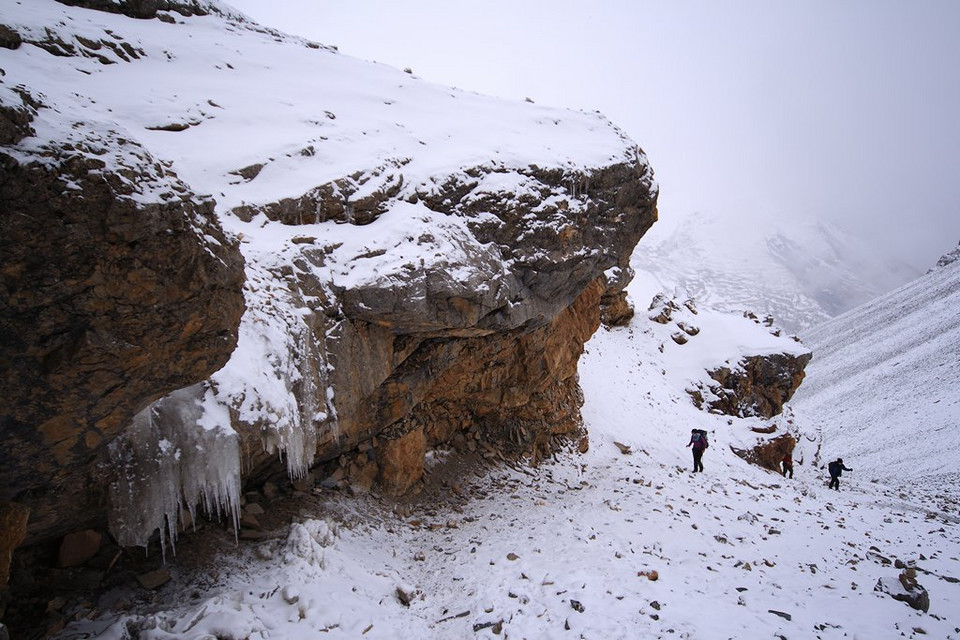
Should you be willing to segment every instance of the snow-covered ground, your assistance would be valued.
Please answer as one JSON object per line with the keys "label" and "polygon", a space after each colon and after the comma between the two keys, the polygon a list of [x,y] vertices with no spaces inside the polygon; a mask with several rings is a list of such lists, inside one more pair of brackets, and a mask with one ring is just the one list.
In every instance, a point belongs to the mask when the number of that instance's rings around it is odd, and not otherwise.
{"label": "snow-covered ground", "polygon": [[846,455],[846,465],[857,467],[860,475],[902,485],[919,484],[932,491],[960,491],[960,458],[956,445],[960,428],[960,262],[954,261],[930,271],[919,279],[847,313],[804,334],[815,355],[808,369],[808,378],[793,399],[798,416],[806,426],[822,432],[824,442]]}
{"label": "snow-covered ground", "polygon": [[[844,476],[840,493],[826,489],[824,472],[807,455],[791,481],[744,462],[729,450],[752,439],[747,428],[757,422],[707,414],[694,408],[683,389],[690,384],[678,371],[695,371],[694,344],[764,342],[763,329],[730,332],[728,320],[703,308],[696,317],[702,331],[685,346],[669,341],[669,328],[651,322],[643,311],[654,290],[642,273],[629,290],[640,312],[628,328],[599,331],[589,344],[580,368],[591,447],[586,454],[564,453],[538,468],[500,466],[451,476],[436,465],[429,477],[447,497],[397,506],[371,496],[350,497],[317,489],[305,503],[295,525],[276,529],[274,539],[243,543],[197,573],[173,566],[174,580],[124,614],[69,626],[61,637],[144,638],[667,638],[960,638],[960,534],[955,500],[928,492],[895,490],[856,471]],[[874,589],[881,578],[897,581],[896,560],[919,566],[919,582],[930,592],[930,613],[923,614]],[[692,474],[687,438],[692,427],[706,428],[712,436],[703,474]]]}

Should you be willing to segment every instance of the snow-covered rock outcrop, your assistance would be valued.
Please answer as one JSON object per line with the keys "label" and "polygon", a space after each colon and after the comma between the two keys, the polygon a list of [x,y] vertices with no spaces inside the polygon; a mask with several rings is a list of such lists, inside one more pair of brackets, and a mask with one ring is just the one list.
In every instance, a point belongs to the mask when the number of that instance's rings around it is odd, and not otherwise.
{"label": "snow-covered rock outcrop", "polygon": [[[781,329],[774,327],[772,317],[762,321],[751,312],[730,314],[706,307],[706,312],[720,328],[713,330],[721,337],[705,340],[701,339],[700,314],[696,301],[688,296],[671,297],[659,292],[653,299],[648,310],[650,320],[662,326],[661,333],[669,333],[670,341],[681,346],[695,341],[696,345],[687,349],[695,352],[706,376],[693,382],[687,390],[697,406],[713,412],[734,416],[772,418],[778,415],[802,382],[805,368],[813,354],[796,338],[784,337]],[[666,345],[665,340],[660,347],[662,351]]]}
{"label": "snow-covered rock outcrop", "polygon": [[[182,332],[216,337],[218,352],[181,348],[173,354],[150,354],[153,337],[99,341],[113,357],[138,349],[128,364],[163,370],[171,360],[191,362],[186,375],[166,375],[158,385],[150,376],[121,372],[115,381],[86,376],[90,397],[113,398],[108,425],[91,409],[59,427],[54,439],[39,429],[61,410],[52,399],[3,433],[3,496],[32,506],[58,504],[57,486],[112,486],[114,506],[126,495],[161,496],[140,507],[160,512],[161,518],[113,518],[123,540],[144,544],[157,525],[174,530],[181,513],[209,496],[229,508],[239,472],[268,475],[279,458],[292,479],[304,479],[312,465],[366,443],[386,491],[401,492],[418,478],[424,448],[469,429],[535,446],[540,435],[573,431],[580,426],[577,359],[599,322],[600,300],[616,300],[633,275],[628,260],[639,238],[655,222],[657,187],[643,152],[602,116],[497,100],[423,82],[410,74],[340,55],[333,49],[264,29],[217,2],[68,2],[38,0],[0,6],[3,125],[3,228],[33,221],[14,196],[30,190],[15,174],[45,170],[54,196],[94,206],[116,217],[95,223],[87,212],[67,203],[43,214],[88,227],[91,242],[109,241],[128,250],[130,261],[104,269],[99,249],[85,257],[90,274],[73,275],[84,292],[108,275],[130,280],[129,302],[111,298],[101,309],[117,325],[146,320],[164,341]],[[43,368],[50,351],[22,340],[23,328],[6,326],[5,380],[32,366],[40,372],[24,393],[50,389]],[[31,541],[104,517],[100,493],[78,491],[77,513],[31,521]],[[136,279],[148,272],[166,297],[179,282],[206,314],[166,316],[173,326],[152,318],[167,300],[145,295]],[[162,265],[140,265],[144,228],[157,238],[196,247],[196,258],[158,248]],[[4,306],[14,291],[65,280],[62,271],[38,282],[30,271],[10,269],[4,260]],[[4,247],[26,254],[50,247],[50,229],[40,219],[32,238],[4,235]],[[176,460],[224,464],[210,487],[198,487]],[[182,415],[186,437],[162,437],[166,450],[142,436]],[[241,457],[189,455],[185,448],[211,442]],[[32,475],[20,462],[34,456],[45,459],[51,473]],[[172,207],[184,221],[153,221],[147,213]],[[39,311],[40,324],[61,313],[59,297]],[[161,456],[160,472],[146,474],[136,461]],[[60,348],[56,366],[74,363],[79,351]],[[193,277],[197,263],[216,276],[212,284]],[[64,248],[91,246],[63,240]]]}

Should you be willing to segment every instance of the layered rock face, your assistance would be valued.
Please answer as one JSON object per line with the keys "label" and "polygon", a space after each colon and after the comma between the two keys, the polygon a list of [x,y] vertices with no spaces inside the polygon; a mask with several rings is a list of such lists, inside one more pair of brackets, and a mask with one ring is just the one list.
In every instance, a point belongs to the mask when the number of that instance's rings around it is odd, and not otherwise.
{"label": "layered rock face", "polygon": [[[105,500],[100,464],[106,446],[142,407],[168,392],[206,377],[225,363],[236,343],[236,333],[242,311],[243,259],[235,245],[227,240],[213,216],[213,202],[196,196],[133,141],[124,143],[125,162],[108,168],[109,154],[99,160],[76,148],[105,142],[79,125],[75,130],[81,139],[60,145],[30,150],[31,123],[41,105],[24,93],[21,104],[4,105],[0,113],[6,146],[0,152],[0,287],[0,377],[4,391],[0,433],[0,481],[5,497],[30,508],[29,536],[33,539],[60,533],[86,520],[98,520]],[[163,195],[152,200],[150,188],[164,188]]]}
{"label": "layered rock face", "polygon": [[[303,484],[316,464],[361,450],[363,478],[399,495],[418,482],[426,450],[470,432],[494,442],[512,442],[534,462],[549,452],[550,438],[581,427],[577,359],[604,312],[612,323],[630,315],[622,291],[632,278],[628,257],[656,217],[657,186],[643,152],[601,116],[496,101],[418,82],[404,73],[340,57],[329,49],[262,29],[208,2],[68,2],[79,9],[43,0],[5,26],[0,136],[2,377],[5,390],[0,448],[2,499],[12,500],[9,540],[20,539],[23,508],[30,508],[27,544],[107,521],[121,544],[142,544],[202,502],[234,510],[240,483],[273,475],[281,459],[290,478]],[[183,70],[207,69],[203,82],[183,82]],[[235,144],[258,122],[248,147]]]}
{"label": "layered rock face", "polygon": [[744,357],[735,368],[722,367],[709,372],[710,377],[717,381],[718,385],[710,387],[716,398],[707,401],[708,406],[725,414],[741,417],[757,416],[767,418],[778,415],[800,385],[805,375],[805,368],[812,358],[812,353],[802,354],[774,354]]}
{"label": "layered rock face", "polygon": [[[300,419],[284,427],[242,409],[251,390],[219,398],[233,407],[233,424],[251,457],[252,475],[269,464],[273,448],[260,446],[266,433],[279,449],[305,431],[310,442],[316,441],[316,454],[288,469],[295,478],[309,465],[343,454],[363,443],[370,464],[356,474],[378,480],[382,489],[395,495],[405,492],[421,475],[425,449],[457,440],[465,432],[481,432],[486,441],[515,444],[534,460],[540,458],[551,435],[572,433],[580,427],[581,394],[575,370],[584,344],[600,324],[603,297],[623,298],[621,288],[630,281],[628,261],[635,243],[656,219],[655,193],[646,164],[616,165],[583,177],[576,200],[555,174],[533,170],[523,178],[536,177],[538,196],[521,199],[509,191],[478,199],[476,192],[484,180],[498,175],[486,168],[468,172],[466,185],[451,179],[443,193],[417,205],[439,209],[442,217],[428,217],[429,225],[409,236],[419,255],[434,256],[432,265],[413,265],[345,287],[329,276],[327,263],[341,260],[338,251],[314,237],[294,235],[284,297],[309,329],[290,359],[300,376],[294,386],[290,412]],[[300,212],[286,205],[285,224],[307,216],[313,207]],[[372,250],[371,259],[389,262],[396,248]],[[230,365],[213,380],[237,375]],[[559,205],[534,213],[560,194]],[[436,251],[440,247],[457,247],[451,254]],[[295,322],[292,334],[303,328]]]}

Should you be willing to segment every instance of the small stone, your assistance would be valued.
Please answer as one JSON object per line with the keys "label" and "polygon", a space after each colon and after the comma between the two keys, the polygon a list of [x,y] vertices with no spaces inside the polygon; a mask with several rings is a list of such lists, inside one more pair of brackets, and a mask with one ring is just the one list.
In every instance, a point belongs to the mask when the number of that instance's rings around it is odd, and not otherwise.
{"label": "small stone", "polygon": [[411,603],[414,599],[416,594],[416,591],[408,587],[398,586],[396,589],[396,594],[398,599],[403,606],[409,607]]}
{"label": "small stone", "polygon": [[896,600],[904,602],[914,609],[925,613],[929,611],[930,602],[927,590],[916,581],[916,571],[908,568],[901,573],[898,580],[893,580],[887,577],[879,578],[874,590],[886,593]]}
{"label": "small stone", "polygon": [[137,580],[144,589],[154,590],[162,586],[171,580],[172,577],[169,571],[165,569],[160,569],[150,572],[138,575]]}
{"label": "small stone", "polygon": [[278,495],[278,491],[276,486],[271,482],[267,482],[263,485],[262,490],[264,497],[271,501],[275,499]]}
{"label": "small stone", "polygon": [[244,508],[244,512],[248,514],[253,516],[257,516],[264,515],[265,511],[259,504],[255,503],[250,503]]}
{"label": "small stone", "polygon": [[785,619],[789,621],[793,619],[791,614],[771,609],[772,610],[768,610],[768,612],[778,616]]}
{"label": "small stone", "polygon": [[47,613],[52,613],[60,611],[66,604],[66,599],[62,597],[56,597],[48,603],[46,610]]}
{"label": "small stone", "polygon": [[292,481],[292,485],[296,491],[307,492],[311,490],[315,484],[315,478],[313,472],[309,472],[303,476]]}
{"label": "small stone", "polygon": [[578,449],[579,453],[584,454],[589,451],[589,437],[585,435],[581,437],[578,443]]}
{"label": "small stone", "polygon": [[59,551],[59,563],[61,567],[74,567],[82,565],[94,557],[99,550],[102,540],[101,534],[93,530],[87,530],[67,534],[62,540]]}
{"label": "small stone", "polygon": [[656,610],[661,610],[661,604],[657,601],[652,601],[651,603],[650,601],[650,606]]}
{"label": "small stone", "polygon": [[286,603],[290,605],[296,604],[300,599],[300,595],[299,590],[295,588],[290,586],[285,586],[281,592],[281,596]]}
{"label": "small stone", "polygon": [[511,561],[515,561],[515,560],[519,559],[519,556],[511,552],[506,555],[507,559]]}
{"label": "small stone", "polygon": [[254,529],[258,530],[263,529],[259,521],[256,516],[247,512],[248,513],[243,513],[239,521],[240,527],[247,529]]}
{"label": "small stone", "polygon": [[582,613],[586,610],[582,603],[576,600],[571,599],[570,604],[573,609],[579,613]]}

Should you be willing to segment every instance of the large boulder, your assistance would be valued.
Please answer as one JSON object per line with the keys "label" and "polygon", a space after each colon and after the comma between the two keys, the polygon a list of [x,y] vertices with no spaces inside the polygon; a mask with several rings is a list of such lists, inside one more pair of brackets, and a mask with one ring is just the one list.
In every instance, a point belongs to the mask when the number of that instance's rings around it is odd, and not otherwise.
{"label": "large boulder", "polygon": [[905,603],[912,608],[925,613],[929,611],[930,603],[929,593],[916,579],[917,570],[909,566],[901,572],[896,579],[886,576],[880,578],[875,587],[875,591],[885,593],[894,599]]}

